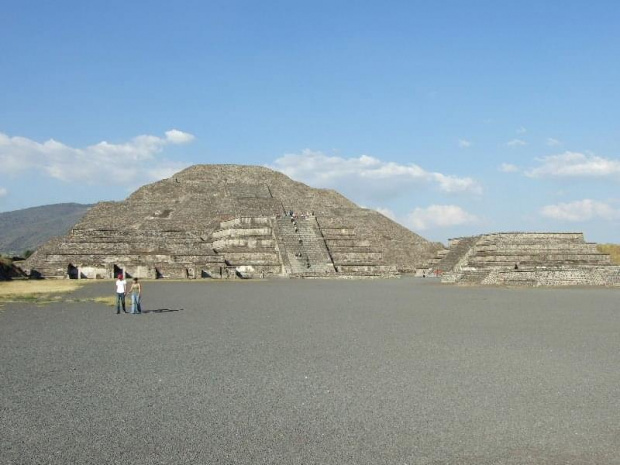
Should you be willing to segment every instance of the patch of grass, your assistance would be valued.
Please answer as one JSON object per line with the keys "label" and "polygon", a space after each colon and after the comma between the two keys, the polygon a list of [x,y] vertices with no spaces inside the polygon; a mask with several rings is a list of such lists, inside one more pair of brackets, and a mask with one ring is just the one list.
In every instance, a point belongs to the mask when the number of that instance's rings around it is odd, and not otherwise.
{"label": "patch of grass", "polygon": [[620,244],[598,244],[597,247],[598,251],[602,253],[609,254],[611,258],[612,263],[616,265],[620,265]]}
{"label": "patch of grass", "polygon": [[97,297],[90,299],[89,300],[109,306],[114,307],[116,304],[116,297],[114,296],[107,296],[105,297]]}
{"label": "patch of grass", "polygon": [[59,295],[49,294],[25,294],[23,295],[16,295],[0,296],[0,303],[16,303],[20,302],[25,303],[30,303],[38,305],[61,301],[63,299]]}
{"label": "patch of grass", "polygon": [[41,294],[52,293],[61,293],[72,292],[82,287],[85,283],[79,280],[11,280],[13,281],[0,282],[0,296],[11,295]]}
{"label": "patch of grass", "polygon": [[59,301],[63,298],[60,295],[74,291],[81,287],[83,283],[73,280],[25,280],[23,281],[12,281],[0,282],[0,303],[15,302],[26,302],[39,304]]}

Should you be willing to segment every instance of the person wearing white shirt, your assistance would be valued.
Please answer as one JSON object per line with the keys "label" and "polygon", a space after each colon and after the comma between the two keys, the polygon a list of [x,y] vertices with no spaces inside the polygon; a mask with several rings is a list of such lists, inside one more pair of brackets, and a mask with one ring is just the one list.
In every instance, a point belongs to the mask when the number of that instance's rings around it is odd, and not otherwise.
{"label": "person wearing white shirt", "polygon": [[126,297],[126,288],[127,284],[125,279],[124,279],[122,274],[119,274],[116,283],[116,296],[117,294],[116,302],[116,306],[117,314],[120,314],[121,305],[124,313],[127,313],[126,308],[125,295]]}

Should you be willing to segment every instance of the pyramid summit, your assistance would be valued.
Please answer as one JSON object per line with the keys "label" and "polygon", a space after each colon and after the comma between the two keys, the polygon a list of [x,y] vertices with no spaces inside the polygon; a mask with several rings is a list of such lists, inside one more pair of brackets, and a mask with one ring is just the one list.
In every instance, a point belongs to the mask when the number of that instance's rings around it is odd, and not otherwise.
{"label": "pyramid summit", "polygon": [[361,208],[334,190],[312,188],[266,167],[235,165],[194,165],[168,178],[139,188],[124,201],[97,203],[67,235],[51,240],[38,249],[21,267],[33,277],[111,278],[120,272],[132,277],[150,278],[251,277],[273,275],[308,277],[327,276],[383,276],[412,271],[425,265],[443,245],[430,242],[373,210]]}

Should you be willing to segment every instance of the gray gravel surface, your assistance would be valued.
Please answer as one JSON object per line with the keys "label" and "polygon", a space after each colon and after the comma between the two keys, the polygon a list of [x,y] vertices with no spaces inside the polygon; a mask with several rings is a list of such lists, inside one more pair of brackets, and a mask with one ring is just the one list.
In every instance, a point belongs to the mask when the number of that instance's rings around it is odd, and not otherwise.
{"label": "gray gravel surface", "polygon": [[[508,289],[444,287],[432,279],[403,278],[399,280],[355,281],[277,280],[246,282],[145,282],[144,315],[116,315],[112,308],[90,302],[64,302],[41,307],[15,303],[0,309],[0,464],[620,464],[620,289]],[[112,281],[86,285],[71,297],[114,294]]]}

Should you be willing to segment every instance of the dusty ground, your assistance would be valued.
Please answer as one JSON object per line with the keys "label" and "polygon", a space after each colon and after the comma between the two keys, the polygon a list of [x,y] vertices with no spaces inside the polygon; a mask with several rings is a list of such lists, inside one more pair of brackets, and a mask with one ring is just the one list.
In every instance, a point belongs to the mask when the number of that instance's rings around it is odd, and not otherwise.
{"label": "dusty ground", "polygon": [[380,281],[302,281],[145,283],[144,315],[117,315],[111,307],[81,299],[114,293],[113,282],[88,285],[71,294],[72,302],[51,303],[42,307],[26,303],[6,304],[0,311],[0,464],[87,464],[620,464],[620,289],[496,289],[445,287],[428,278]]}

